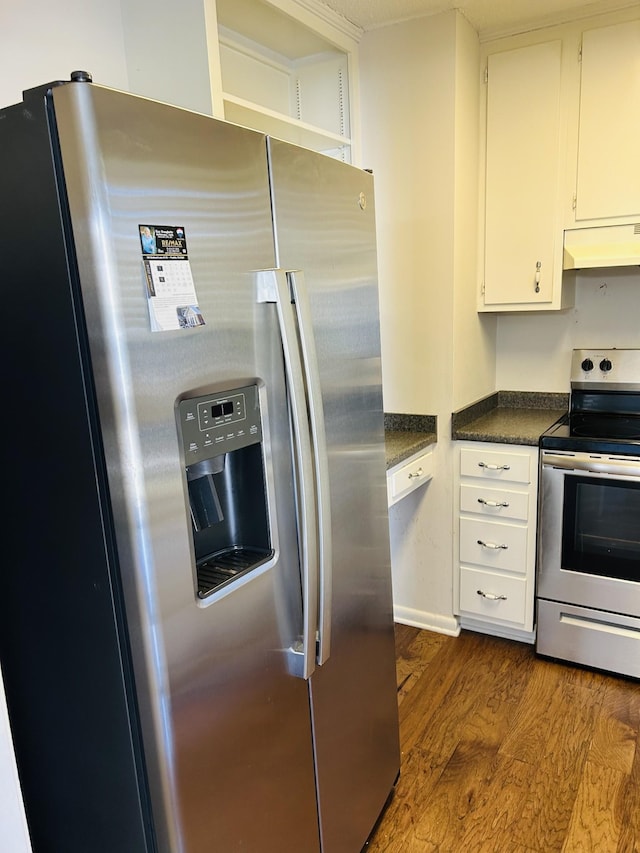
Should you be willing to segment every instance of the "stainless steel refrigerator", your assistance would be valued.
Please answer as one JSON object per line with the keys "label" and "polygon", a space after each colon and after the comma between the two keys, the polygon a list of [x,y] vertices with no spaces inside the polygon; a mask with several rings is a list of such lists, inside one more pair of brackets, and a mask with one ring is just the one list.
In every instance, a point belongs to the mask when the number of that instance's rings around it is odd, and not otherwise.
{"label": "stainless steel refrigerator", "polygon": [[0,599],[0,656],[28,821],[35,853],[202,853],[244,850],[253,853],[359,853],[393,788],[400,767],[386,498],[372,176],[361,169],[222,121],[95,85],[81,72],[70,80],[26,91],[23,102],[0,111],[0,223],[3,231],[5,552]]}

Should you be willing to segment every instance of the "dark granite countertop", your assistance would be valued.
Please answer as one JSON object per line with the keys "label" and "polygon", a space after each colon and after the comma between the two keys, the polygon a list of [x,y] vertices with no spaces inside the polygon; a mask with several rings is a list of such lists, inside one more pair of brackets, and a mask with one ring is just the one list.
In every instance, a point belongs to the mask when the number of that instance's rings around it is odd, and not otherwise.
{"label": "dark granite countertop", "polygon": [[452,414],[452,439],[457,440],[466,440],[537,446],[541,434],[568,410],[569,394],[532,392],[499,391]]}
{"label": "dark granite countertop", "polygon": [[421,450],[437,441],[437,420],[435,416],[427,415],[410,415],[391,413],[385,413],[385,439],[386,465],[388,469],[402,462]]}

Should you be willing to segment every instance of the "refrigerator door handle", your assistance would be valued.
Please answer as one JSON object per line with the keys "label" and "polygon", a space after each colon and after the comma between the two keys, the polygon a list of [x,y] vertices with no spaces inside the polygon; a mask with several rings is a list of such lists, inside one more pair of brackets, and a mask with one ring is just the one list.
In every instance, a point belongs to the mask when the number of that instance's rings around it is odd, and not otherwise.
{"label": "refrigerator door handle", "polygon": [[331,513],[330,501],[328,460],[323,406],[315,341],[307,292],[304,282],[304,272],[299,270],[286,272],[292,300],[297,316],[299,340],[306,383],[309,417],[314,454],[314,464],[316,480],[316,499],[318,514],[319,560],[319,628],[317,662],[320,666],[330,657],[331,637],[332,570]]}
{"label": "refrigerator door handle", "polygon": [[301,360],[289,281],[285,272],[281,270],[258,271],[258,301],[276,304],[283,350],[291,413],[299,495],[298,514],[301,561],[303,616],[302,643],[296,642],[291,649],[291,654],[297,657],[302,653],[302,671],[296,665],[292,670],[307,680],[316,668],[316,640],[318,616],[318,549],[316,517],[317,513],[311,441],[307,413],[307,398],[305,390],[305,380]]}

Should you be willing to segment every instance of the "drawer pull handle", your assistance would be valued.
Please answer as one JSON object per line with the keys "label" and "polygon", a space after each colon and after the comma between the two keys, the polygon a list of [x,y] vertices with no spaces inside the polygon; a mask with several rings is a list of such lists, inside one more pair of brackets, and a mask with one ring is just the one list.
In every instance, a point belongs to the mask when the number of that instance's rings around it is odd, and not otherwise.
{"label": "drawer pull handle", "polygon": [[499,549],[507,550],[509,545],[505,544],[497,544],[489,542],[486,542],[482,540],[478,539],[477,544],[488,549],[495,550],[501,550]]}
{"label": "drawer pull handle", "polygon": [[506,471],[510,470],[510,465],[505,465],[507,464],[500,465],[493,463],[487,463],[480,461],[482,462],[478,462],[478,466],[487,470],[496,471],[504,470]]}
{"label": "drawer pull handle", "polygon": [[503,508],[501,507],[508,508],[510,503],[505,501],[501,502],[498,502],[490,500],[487,500],[483,498],[478,498],[478,503],[479,503],[487,507],[496,508]]}
{"label": "drawer pull handle", "polygon": [[496,595],[492,593],[486,593],[478,588],[477,594],[488,600],[495,601],[507,600],[507,595]]}
{"label": "drawer pull handle", "polygon": [[420,467],[419,468],[416,472],[409,473],[408,475],[408,479],[419,478],[423,475],[423,469],[424,468]]}

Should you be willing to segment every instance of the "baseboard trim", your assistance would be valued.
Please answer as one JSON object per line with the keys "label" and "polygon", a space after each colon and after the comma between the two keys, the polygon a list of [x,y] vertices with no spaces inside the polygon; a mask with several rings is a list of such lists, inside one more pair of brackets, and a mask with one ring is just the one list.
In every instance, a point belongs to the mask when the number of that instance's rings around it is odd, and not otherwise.
{"label": "baseboard trim", "polygon": [[530,644],[534,644],[536,637],[536,631],[529,632],[516,629],[511,629],[505,626],[501,626],[494,624],[485,623],[464,617],[461,620],[461,628],[477,632]]}
{"label": "baseboard trim", "polygon": [[422,611],[411,608],[394,605],[394,620],[399,623],[432,631],[454,637],[458,636],[460,632],[460,627],[459,620],[454,616],[450,616]]}

